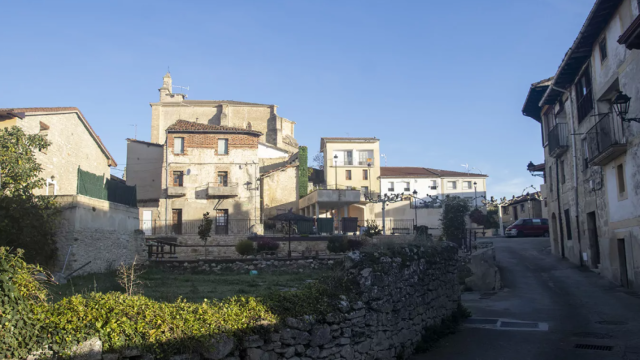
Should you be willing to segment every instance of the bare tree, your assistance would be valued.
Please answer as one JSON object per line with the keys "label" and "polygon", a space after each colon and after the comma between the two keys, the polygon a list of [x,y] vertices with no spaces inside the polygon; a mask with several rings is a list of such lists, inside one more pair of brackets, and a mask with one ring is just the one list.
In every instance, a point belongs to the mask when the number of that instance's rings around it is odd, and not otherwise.
{"label": "bare tree", "polygon": [[324,168],[324,155],[321,151],[314,156],[312,160],[315,167],[321,170],[325,169]]}
{"label": "bare tree", "polygon": [[137,256],[135,256],[133,263],[129,266],[122,264],[119,266],[117,274],[118,281],[121,286],[125,288],[126,295],[131,296],[139,294],[142,294],[142,290],[143,282],[139,280],[139,276],[143,273],[140,264],[137,264]]}

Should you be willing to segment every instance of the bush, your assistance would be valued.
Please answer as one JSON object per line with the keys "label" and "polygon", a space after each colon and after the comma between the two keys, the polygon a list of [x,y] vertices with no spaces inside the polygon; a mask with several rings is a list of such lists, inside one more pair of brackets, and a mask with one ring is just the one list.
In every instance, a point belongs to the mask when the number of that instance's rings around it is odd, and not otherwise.
{"label": "bush", "polygon": [[363,235],[369,238],[373,238],[374,236],[381,235],[382,231],[379,226],[375,220],[367,220],[367,225],[365,230],[363,233]]}
{"label": "bush", "polygon": [[254,255],[256,250],[255,251],[254,242],[252,241],[247,239],[241,241],[237,243],[235,248],[238,254],[242,255],[240,256],[245,256]]}
{"label": "bush", "polygon": [[468,200],[455,196],[447,196],[443,202],[443,208],[441,216],[442,236],[448,241],[455,242],[465,238],[466,234],[466,217],[470,210],[470,205]]}
{"label": "bush", "polygon": [[31,353],[42,349],[43,343],[41,336],[41,320],[38,315],[43,312],[46,305],[47,289],[36,279],[36,275],[43,272],[39,267],[27,264],[23,259],[23,250],[18,249],[15,253],[10,253],[8,248],[0,246],[0,314],[2,318],[0,325],[0,358],[26,358]]}
{"label": "bush", "polygon": [[257,241],[257,251],[260,252],[264,252],[266,251],[271,252],[276,251],[280,248],[280,243],[275,241],[271,239],[261,239]]}
{"label": "bush", "polygon": [[329,238],[327,245],[327,250],[332,253],[344,253],[350,251],[358,250],[362,248],[364,244],[362,240],[355,238],[349,238],[345,236],[337,236],[337,235]]}
{"label": "bush", "polygon": [[472,222],[480,226],[485,226],[486,220],[486,216],[481,210],[477,209],[473,209],[469,214],[469,217]]}
{"label": "bush", "polygon": [[354,251],[359,250],[363,247],[364,243],[362,240],[355,238],[351,238],[353,239],[348,239],[346,242],[348,251]]}

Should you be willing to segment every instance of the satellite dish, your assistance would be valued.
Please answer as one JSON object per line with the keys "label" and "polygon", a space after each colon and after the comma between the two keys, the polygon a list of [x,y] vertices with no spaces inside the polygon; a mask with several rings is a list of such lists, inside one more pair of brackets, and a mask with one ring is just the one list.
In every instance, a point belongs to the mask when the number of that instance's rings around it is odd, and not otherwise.
{"label": "satellite dish", "polygon": [[191,174],[191,170],[189,169],[187,169],[186,174],[189,175]]}

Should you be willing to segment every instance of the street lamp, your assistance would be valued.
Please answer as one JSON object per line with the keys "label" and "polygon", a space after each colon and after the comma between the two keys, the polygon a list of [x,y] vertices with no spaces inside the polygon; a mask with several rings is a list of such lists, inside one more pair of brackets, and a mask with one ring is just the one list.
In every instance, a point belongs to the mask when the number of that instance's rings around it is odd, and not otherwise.
{"label": "street lamp", "polygon": [[473,184],[474,186],[474,194],[475,206],[476,210],[478,208],[477,203],[477,183],[475,180]]}
{"label": "street lamp", "polygon": [[612,106],[617,115],[619,116],[622,121],[631,122],[631,121],[640,122],[640,118],[627,118],[629,110],[631,98],[627,95],[620,91],[614,98],[612,101]]}
{"label": "street lamp", "polygon": [[334,166],[335,180],[334,185],[336,190],[338,189],[337,180],[337,168],[338,156],[336,153],[334,156]]}

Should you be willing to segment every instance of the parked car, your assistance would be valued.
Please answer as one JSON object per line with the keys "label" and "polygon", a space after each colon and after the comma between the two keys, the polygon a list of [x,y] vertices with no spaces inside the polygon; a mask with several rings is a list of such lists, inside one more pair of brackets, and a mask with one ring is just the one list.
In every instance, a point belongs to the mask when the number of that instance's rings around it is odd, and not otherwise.
{"label": "parked car", "polygon": [[545,237],[549,237],[549,230],[548,219],[536,219],[524,218],[518,220],[506,229],[505,234],[508,237],[541,236]]}

